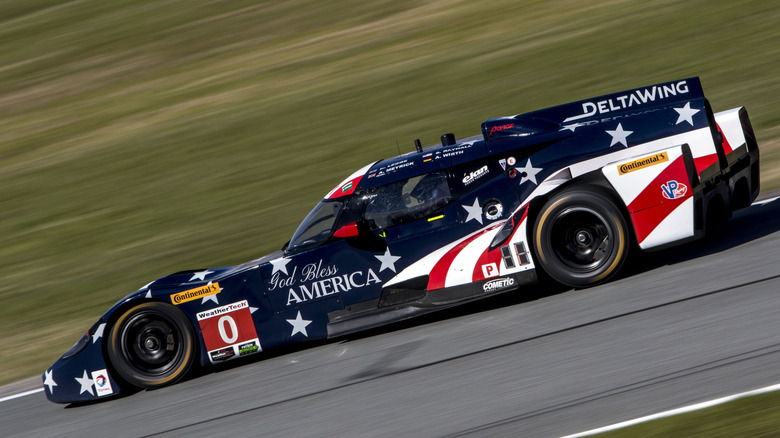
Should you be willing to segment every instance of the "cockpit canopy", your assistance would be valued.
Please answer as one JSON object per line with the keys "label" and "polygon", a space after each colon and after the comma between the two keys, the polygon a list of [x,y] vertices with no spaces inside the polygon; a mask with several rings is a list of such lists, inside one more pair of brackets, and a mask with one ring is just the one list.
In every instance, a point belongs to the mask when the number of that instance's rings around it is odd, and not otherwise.
{"label": "cockpit canopy", "polygon": [[320,201],[302,222],[290,241],[287,250],[295,252],[315,247],[327,242],[337,228],[352,222],[363,222],[372,231],[378,231],[427,217],[454,200],[446,171],[440,170],[425,174],[413,176],[368,189],[360,189],[349,195]]}

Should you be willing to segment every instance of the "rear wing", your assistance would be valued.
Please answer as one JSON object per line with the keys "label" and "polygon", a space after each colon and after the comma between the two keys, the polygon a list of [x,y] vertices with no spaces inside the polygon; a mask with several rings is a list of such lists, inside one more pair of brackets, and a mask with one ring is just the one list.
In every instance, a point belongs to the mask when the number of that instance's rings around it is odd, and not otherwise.
{"label": "rear wing", "polygon": [[[559,139],[575,132],[577,128],[608,121],[631,117],[639,117],[671,106],[682,107],[687,103],[689,108],[701,108],[708,107],[698,76],[685,79],[657,84],[609,94],[508,117],[490,119],[482,123],[483,137],[488,144],[508,139],[537,139],[541,133],[547,140]],[[672,120],[671,125],[677,125],[676,120]]]}

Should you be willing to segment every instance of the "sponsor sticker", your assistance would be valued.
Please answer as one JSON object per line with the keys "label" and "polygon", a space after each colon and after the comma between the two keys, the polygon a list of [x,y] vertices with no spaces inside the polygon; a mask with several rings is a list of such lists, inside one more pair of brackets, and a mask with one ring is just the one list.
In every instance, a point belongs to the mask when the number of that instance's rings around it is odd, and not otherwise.
{"label": "sponsor sticker", "polygon": [[498,267],[496,263],[489,263],[481,266],[484,277],[487,278],[495,277],[499,275],[499,271]]}
{"label": "sponsor sticker", "polygon": [[668,156],[666,152],[662,152],[657,154],[619,165],[618,168],[619,174],[622,175],[644,168],[668,161]]}
{"label": "sponsor sticker", "polygon": [[353,187],[353,182],[351,181],[342,186],[341,191],[343,193],[347,191]]}
{"label": "sponsor sticker", "polygon": [[564,123],[600,114],[604,114],[643,105],[689,93],[690,89],[686,81],[684,80],[673,83],[668,83],[640,89],[633,90],[628,94],[618,96],[604,100],[594,102],[588,101],[582,103],[582,113],[565,119]]}
{"label": "sponsor sticker", "polygon": [[244,300],[239,302],[229,304],[219,307],[205,311],[200,312],[196,314],[198,321],[199,321],[234,312],[242,309],[249,308],[248,301]]}
{"label": "sponsor sticker", "polygon": [[212,362],[219,362],[227,360],[235,356],[235,353],[233,347],[227,347],[221,349],[209,352],[210,357]]}
{"label": "sponsor sticker", "polygon": [[112,394],[113,390],[109,379],[108,378],[108,374],[106,369],[102,369],[100,370],[92,371],[91,374],[97,393],[97,396],[104,396]]}
{"label": "sponsor sticker", "polygon": [[664,198],[671,200],[682,198],[686,195],[688,189],[685,184],[679,183],[675,180],[671,180],[661,186],[662,190],[662,194]]}
{"label": "sponsor sticker", "polygon": [[515,127],[514,123],[508,123],[510,124],[499,125],[493,126],[490,131],[488,135],[492,135],[497,132],[498,132]]}
{"label": "sponsor sticker", "polygon": [[462,181],[464,185],[468,185],[477,180],[488,173],[488,167],[489,166],[485,165],[480,168],[464,175]]}
{"label": "sponsor sticker", "polygon": [[483,291],[488,293],[495,292],[513,287],[516,283],[514,277],[505,277],[489,281],[483,284]]}
{"label": "sponsor sticker", "polygon": [[199,312],[196,315],[209,356],[212,362],[224,361],[242,355],[262,351],[247,300],[229,304],[205,311]]}
{"label": "sponsor sticker", "polygon": [[239,356],[243,356],[254,353],[258,351],[259,351],[259,347],[255,341],[250,341],[252,342],[245,343],[238,346],[238,348]]}
{"label": "sponsor sticker", "polygon": [[208,296],[220,293],[220,288],[218,283],[210,284],[191,289],[176,293],[170,296],[172,303],[176,305]]}
{"label": "sponsor sticker", "polygon": [[510,166],[514,166],[516,164],[516,160],[515,157],[508,157],[507,160],[507,164]]}

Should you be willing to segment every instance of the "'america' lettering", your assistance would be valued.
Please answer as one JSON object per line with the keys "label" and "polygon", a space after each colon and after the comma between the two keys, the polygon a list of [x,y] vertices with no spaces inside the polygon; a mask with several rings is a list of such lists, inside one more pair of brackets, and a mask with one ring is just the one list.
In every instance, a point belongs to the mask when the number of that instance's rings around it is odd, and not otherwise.
{"label": "'america' lettering", "polygon": [[306,284],[297,285],[297,290],[293,287],[289,287],[288,294],[287,305],[296,304],[321,298],[338,293],[346,292],[354,288],[360,288],[374,284],[378,284],[382,282],[375,272],[369,268],[365,273],[361,271],[357,271],[347,274],[322,279]]}

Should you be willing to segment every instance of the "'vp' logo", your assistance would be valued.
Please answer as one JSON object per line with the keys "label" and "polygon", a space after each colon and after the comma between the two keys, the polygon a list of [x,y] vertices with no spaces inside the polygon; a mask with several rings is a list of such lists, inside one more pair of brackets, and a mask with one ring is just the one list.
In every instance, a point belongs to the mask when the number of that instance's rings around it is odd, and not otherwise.
{"label": "'vp' logo", "polygon": [[661,186],[662,190],[663,197],[670,200],[682,198],[687,192],[687,186],[674,180],[672,180]]}

